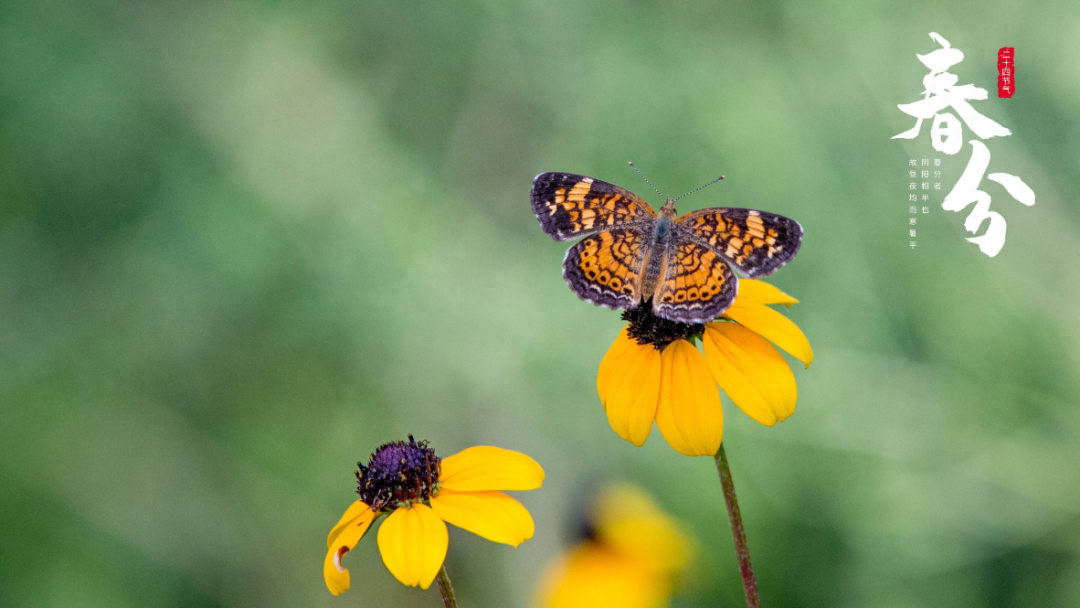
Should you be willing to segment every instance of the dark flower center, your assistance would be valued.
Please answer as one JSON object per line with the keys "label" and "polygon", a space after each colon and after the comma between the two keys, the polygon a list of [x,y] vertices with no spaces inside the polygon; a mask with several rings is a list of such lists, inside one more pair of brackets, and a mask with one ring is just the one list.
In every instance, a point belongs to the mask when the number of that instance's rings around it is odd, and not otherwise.
{"label": "dark flower center", "polygon": [[687,339],[699,337],[704,333],[705,324],[690,324],[671,321],[657,316],[653,313],[651,299],[642,303],[635,308],[623,310],[622,319],[629,323],[628,335],[642,345],[652,344],[658,351],[678,339]]}
{"label": "dark flower center", "polygon": [[592,521],[586,518],[582,518],[578,523],[573,535],[576,541],[577,540],[592,542],[597,542],[599,537],[598,531]]}
{"label": "dark flower center", "polygon": [[409,434],[407,443],[403,441],[391,442],[380,446],[371,457],[367,466],[357,462],[359,469],[356,473],[358,484],[357,492],[363,501],[375,512],[392,510],[401,504],[428,501],[436,488],[441,469],[441,460],[428,445],[427,440],[417,441]]}

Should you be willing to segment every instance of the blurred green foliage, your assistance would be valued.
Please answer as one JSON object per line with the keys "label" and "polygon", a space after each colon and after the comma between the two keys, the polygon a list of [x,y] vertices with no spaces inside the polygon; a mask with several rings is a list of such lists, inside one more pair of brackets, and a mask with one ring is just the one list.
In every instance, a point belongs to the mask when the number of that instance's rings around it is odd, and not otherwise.
{"label": "blurred green foliage", "polygon": [[[788,311],[816,347],[813,367],[796,370],[801,396],[796,415],[774,429],[758,426],[725,401],[727,442],[765,606],[1064,607],[1080,604],[1080,206],[1080,8],[1073,1],[1019,2],[599,2],[537,1],[241,3],[5,0],[0,7],[0,600],[3,606],[438,606],[436,593],[403,588],[383,569],[371,537],[348,556],[354,589],[331,598],[321,578],[325,534],[354,497],[353,466],[381,443],[414,433],[446,456],[474,444],[493,444],[530,453],[548,470],[546,488],[520,497],[536,517],[538,536],[515,551],[453,529],[448,563],[462,606],[525,606],[540,569],[564,545],[589,482],[622,477],[644,485],[700,535],[703,559],[676,606],[739,606],[743,599],[712,461],[678,456],[657,434],[637,450],[610,431],[594,390],[597,365],[621,326],[617,314],[577,301],[559,277],[564,247],[542,234],[527,205],[530,180],[542,170],[582,173],[652,194],[625,165],[631,159],[663,190],[678,195],[724,172],[728,180],[683,201],[680,210],[719,205],[758,207],[796,217],[807,230],[801,254],[771,280],[803,302]],[[934,30],[968,55],[953,73],[992,91],[997,47],[1016,47],[1018,95],[976,106],[1015,133],[991,142],[991,170],[1020,174],[1039,196],[1030,209],[995,190],[993,208],[1009,221],[1006,248],[992,260],[964,241],[963,216],[934,208],[920,219],[917,250],[907,247],[906,159],[934,156],[927,135],[910,143],[889,139],[912,124],[895,106],[917,99]],[[965,165],[968,150],[945,160],[944,188],[951,187]]]}

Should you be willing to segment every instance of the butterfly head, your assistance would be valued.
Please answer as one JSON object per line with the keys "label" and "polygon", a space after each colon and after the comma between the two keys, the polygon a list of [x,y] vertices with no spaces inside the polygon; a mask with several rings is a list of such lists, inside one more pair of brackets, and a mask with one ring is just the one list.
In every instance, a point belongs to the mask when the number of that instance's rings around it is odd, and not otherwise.
{"label": "butterfly head", "polygon": [[676,199],[667,197],[664,206],[660,210],[661,215],[672,220],[676,219],[677,213],[674,206]]}

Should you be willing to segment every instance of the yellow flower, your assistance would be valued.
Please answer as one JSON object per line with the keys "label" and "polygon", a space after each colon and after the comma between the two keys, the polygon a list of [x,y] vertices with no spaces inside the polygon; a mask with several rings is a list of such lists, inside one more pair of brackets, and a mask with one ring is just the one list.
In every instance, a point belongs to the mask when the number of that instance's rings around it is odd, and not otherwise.
{"label": "yellow flower", "polygon": [[[601,362],[597,380],[598,392],[613,430],[623,438],[640,447],[648,438],[654,421],[668,443],[679,452],[690,456],[715,455],[722,441],[723,421],[720,397],[714,385],[718,384],[737,406],[755,420],[769,427],[793,414],[798,393],[794,377],[785,360],[769,341],[809,366],[813,359],[812,349],[804,334],[794,323],[767,305],[776,304],[792,305],[799,302],[773,286],[757,280],[740,279],[738,297],[720,319],[704,325],[692,325],[673,322],[655,316],[646,304],[623,314],[631,323],[622,331]],[[700,337],[705,355],[690,341]]]}
{"label": "yellow flower", "polygon": [[666,513],[643,490],[628,484],[611,485],[600,494],[591,511],[588,529],[591,536],[558,558],[547,570],[537,588],[536,608],[659,608],[667,604],[674,590],[676,579],[689,563],[693,552],[692,543],[679,522]]}
{"label": "yellow flower", "polygon": [[448,548],[447,522],[492,541],[517,546],[534,535],[534,524],[528,510],[501,490],[531,490],[541,487],[545,472],[535,460],[518,452],[490,446],[473,447],[443,459],[438,458],[425,440],[417,443],[410,434],[408,442],[391,442],[380,447],[371,457],[367,466],[358,463],[357,477],[361,499],[351,505],[327,537],[328,551],[324,563],[324,579],[331,593],[338,595],[350,587],[349,571],[341,564],[341,557],[356,545],[379,515],[390,514],[378,531],[377,542],[385,566],[403,584],[427,589],[441,568]]}

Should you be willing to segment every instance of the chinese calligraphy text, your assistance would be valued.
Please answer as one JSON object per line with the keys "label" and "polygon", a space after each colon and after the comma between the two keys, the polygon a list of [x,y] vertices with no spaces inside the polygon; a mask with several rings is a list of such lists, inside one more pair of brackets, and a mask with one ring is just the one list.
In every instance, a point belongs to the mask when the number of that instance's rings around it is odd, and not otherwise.
{"label": "chinese calligraphy text", "polygon": [[[990,162],[990,150],[979,140],[1012,135],[1010,130],[975,110],[970,101],[988,99],[988,91],[973,84],[957,85],[958,77],[947,70],[964,60],[963,52],[952,47],[946,39],[933,32],[929,36],[942,47],[917,58],[931,71],[923,80],[923,99],[907,104],[897,104],[900,110],[917,119],[916,126],[892,138],[915,139],[920,134],[923,120],[933,119],[930,131],[931,143],[934,149],[947,155],[955,155],[962,148],[964,123],[979,138],[969,140],[972,151],[967,167],[942,204],[942,209],[959,212],[974,203],[974,207],[964,222],[964,228],[975,236],[966,239],[976,244],[983,253],[991,257],[996,256],[1004,246],[1007,223],[1001,214],[990,210],[991,196],[979,188]],[[1021,204],[1029,206],[1035,203],[1035,194],[1019,177],[1005,173],[991,173],[988,177],[1004,187],[1006,192]],[[1012,84],[1012,50],[1007,48],[1010,66],[1010,87]],[[985,232],[979,234],[981,227],[988,221]],[[945,111],[948,107],[956,113]]]}

